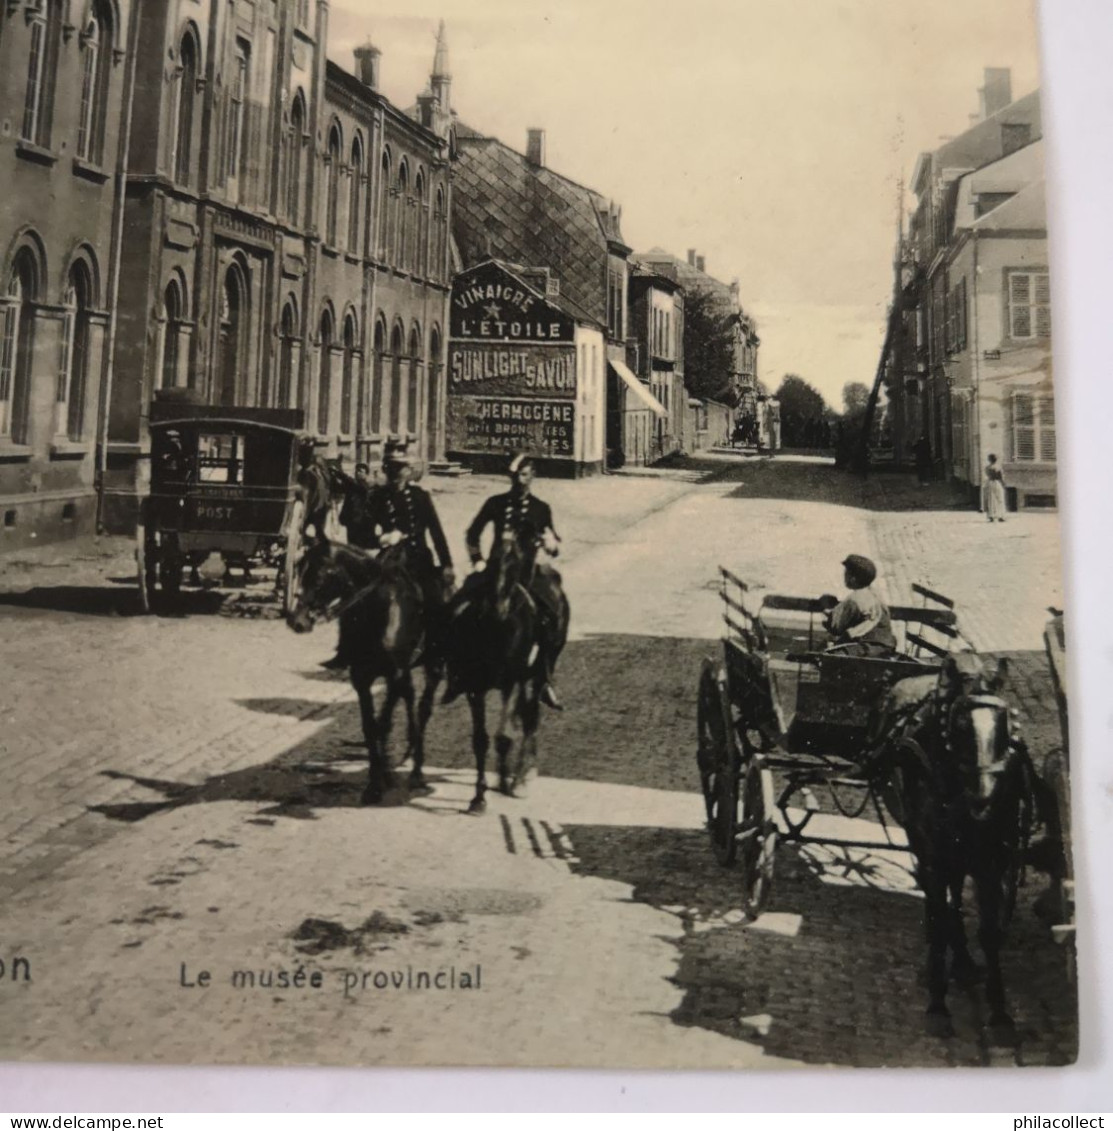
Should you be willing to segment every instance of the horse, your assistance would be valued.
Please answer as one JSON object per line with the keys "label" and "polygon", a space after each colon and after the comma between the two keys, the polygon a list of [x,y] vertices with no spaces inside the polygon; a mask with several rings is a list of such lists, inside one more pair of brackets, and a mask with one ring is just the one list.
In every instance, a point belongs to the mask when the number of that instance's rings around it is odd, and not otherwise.
{"label": "horse", "polygon": [[[408,783],[411,790],[424,788],[424,735],[442,671],[433,642],[428,639],[421,589],[407,568],[401,550],[389,550],[378,556],[357,548],[330,542],[321,536],[310,547],[297,567],[300,582],[297,599],[287,617],[288,627],[299,633],[311,631],[316,621],[339,616],[346,651],[355,657],[349,668],[350,683],[357,694],[369,762],[368,782],[361,799],[363,804],[378,804],[395,783],[386,752],[395,709],[399,698],[405,703],[408,723],[408,756],[414,760]],[[411,669],[422,665],[426,682],[415,714],[415,692]],[[387,685],[381,710],[376,711],[372,688],[378,678]]]}
{"label": "horse", "polygon": [[944,1038],[955,1034],[946,1002],[948,951],[952,957],[951,972],[957,982],[970,984],[979,972],[967,946],[962,907],[965,879],[973,879],[978,913],[978,938],[985,962],[985,992],[990,1011],[988,1025],[996,1037],[1006,1041],[1014,1029],[1007,1008],[999,951],[1011,913],[1031,825],[1034,800],[1033,771],[1026,747],[1009,725],[1012,713],[999,693],[1009,666],[1001,659],[992,674],[973,652],[946,657],[938,676],[919,676],[894,684],[881,713],[890,725],[876,767],[887,806],[905,830],[916,865],[916,877],[925,899],[925,923],[928,952],[927,976],[929,1000],[926,1015],[928,1033]]}
{"label": "horse", "polygon": [[[546,678],[540,654],[541,613],[528,587],[536,565],[534,554],[523,552],[513,531],[507,530],[482,575],[472,575],[450,604],[443,652],[451,686],[466,695],[472,718],[472,744],[477,768],[476,791],[467,811],[476,815],[486,811],[486,758],[490,745],[486,714],[487,693],[497,691],[501,698],[501,710],[495,737],[500,792],[508,796],[521,796],[536,765],[536,743],[540,712],[540,694]],[[562,638],[569,619],[568,601],[561,590],[559,596],[561,624],[556,627]],[[509,731],[512,721],[521,729],[521,741],[513,768],[509,765],[514,743]]]}

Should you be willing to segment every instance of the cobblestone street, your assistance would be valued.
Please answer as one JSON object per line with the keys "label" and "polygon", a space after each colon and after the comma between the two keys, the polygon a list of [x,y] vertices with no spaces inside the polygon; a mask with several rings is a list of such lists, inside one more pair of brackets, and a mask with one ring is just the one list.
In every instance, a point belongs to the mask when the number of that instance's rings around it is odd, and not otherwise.
{"label": "cobblestone street", "polygon": [[[138,617],[129,543],[75,543],[0,559],[0,660],[9,676],[1,690],[0,957],[28,955],[35,971],[31,984],[0,983],[0,1054],[13,1057],[362,1064],[469,1064],[773,1068],[797,1064],[912,1065],[1061,1064],[1075,1057],[1075,1000],[1064,957],[1031,910],[1043,881],[1031,874],[1011,928],[1004,965],[1019,1045],[1004,1050],[986,1040],[980,991],[952,991],[957,1037],[939,1042],[924,1036],[920,905],[904,853],[784,847],[768,913],[743,926],[735,873],[717,866],[707,844],[694,755],[697,676],[702,656],[718,654],[720,562],[767,591],[809,595],[841,590],[841,559],[851,551],[875,557],[886,597],[906,603],[915,580],[952,596],[967,638],[981,651],[1011,658],[1010,689],[1037,757],[1061,742],[1041,640],[1047,606],[1061,606],[1056,517],[1022,513],[1001,527],[900,476],[860,480],[835,473],[828,462],[783,458],[772,461],[703,461],[677,471],[538,483],[564,539],[560,563],[573,609],[573,635],[559,672],[566,712],[545,715],[541,735],[542,778],[523,801],[494,796],[484,818],[462,820],[474,776],[464,704],[437,709],[427,737],[430,790],[372,810],[358,805],[366,775],[353,692],[317,666],[335,643],[331,628],[298,637],[283,626],[267,588],[186,590],[180,616]],[[472,477],[430,484],[459,563],[464,525],[500,480]],[[455,991],[391,989],[391,978],[451,968]],[[271,982],[268,970],[321,972],[320,989]],[[846,835],[847,819],[822,813],[815,820],[834,835]],[[849,829],[884,839],[880,825],[859,819]],[[233,985],[234,972],[251,970],[257,986]]]}

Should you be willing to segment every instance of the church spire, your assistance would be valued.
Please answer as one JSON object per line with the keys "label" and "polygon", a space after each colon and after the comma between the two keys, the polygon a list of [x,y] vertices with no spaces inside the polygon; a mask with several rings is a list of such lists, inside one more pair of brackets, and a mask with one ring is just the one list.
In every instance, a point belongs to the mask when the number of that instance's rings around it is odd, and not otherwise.
{"label": "church spire", "polygon": [[449,63],[449,56],[445,24],[443,19],[439,22],[434,59],[430,80],[431,89],[441,110],[446,111],[450,110],[450,95],[451,77]]}

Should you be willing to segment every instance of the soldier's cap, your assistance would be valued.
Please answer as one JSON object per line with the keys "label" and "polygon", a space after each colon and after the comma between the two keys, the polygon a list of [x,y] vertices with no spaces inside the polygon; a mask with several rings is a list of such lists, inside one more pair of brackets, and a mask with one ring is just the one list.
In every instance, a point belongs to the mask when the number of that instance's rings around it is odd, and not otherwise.
{"label": "soldier's cap", "polygon": [[398,466],[411,465],[413,461],[408,444],[405,440],[396,437],[388,440],[384,448],[383,461],[384,466],[393,465]]}
{"label": "soldier's cap", "polygon": [[533,458],[527,453],[519,453],[512,456],[508,465],[508,474],[515,477],[526,465],[533,466],[534,462]]}
{"label": "soldier's cap", "polygon": [[866,584],[871,584],[877,576],[877,568],[871,559],[859,554],[850,554],[842,562],[845,568],[851,571],[858,577],[864,580]]}

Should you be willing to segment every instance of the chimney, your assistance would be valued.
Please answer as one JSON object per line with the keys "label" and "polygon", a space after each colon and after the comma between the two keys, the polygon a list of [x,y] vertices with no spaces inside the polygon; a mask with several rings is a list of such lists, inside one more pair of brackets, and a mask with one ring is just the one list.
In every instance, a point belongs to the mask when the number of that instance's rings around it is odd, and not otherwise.
{"label": "chimney", "polygon": [[695,267],[701,272],[705,272],[705,257],[701,255],[697,255],[695,259]]}
{"label": "chimney", "polygon": [[982,118],[987,118],[1008,106],[1012,102],[1011,87],[1011,72],[1009,68],[997,68],[987,67],[984,71],[984,85],[979,91]]}
{"label": "chimney", "polygon": [[527,146],[526,157],[531,164],[541,167],[545,167],[545,130],[537,128],[529,128],[527,132]]}
{"label": "chimney", "polygon": [[687,261],[689,266],[696,267],[696,249],[688,249],[687,254]]}
{"label": "chimney", "polygon": [[369,42],[362,46],[355,48],[356,72],[361,82],[372,90],[377,90],[379,86],[379,78],[381,51]]}

